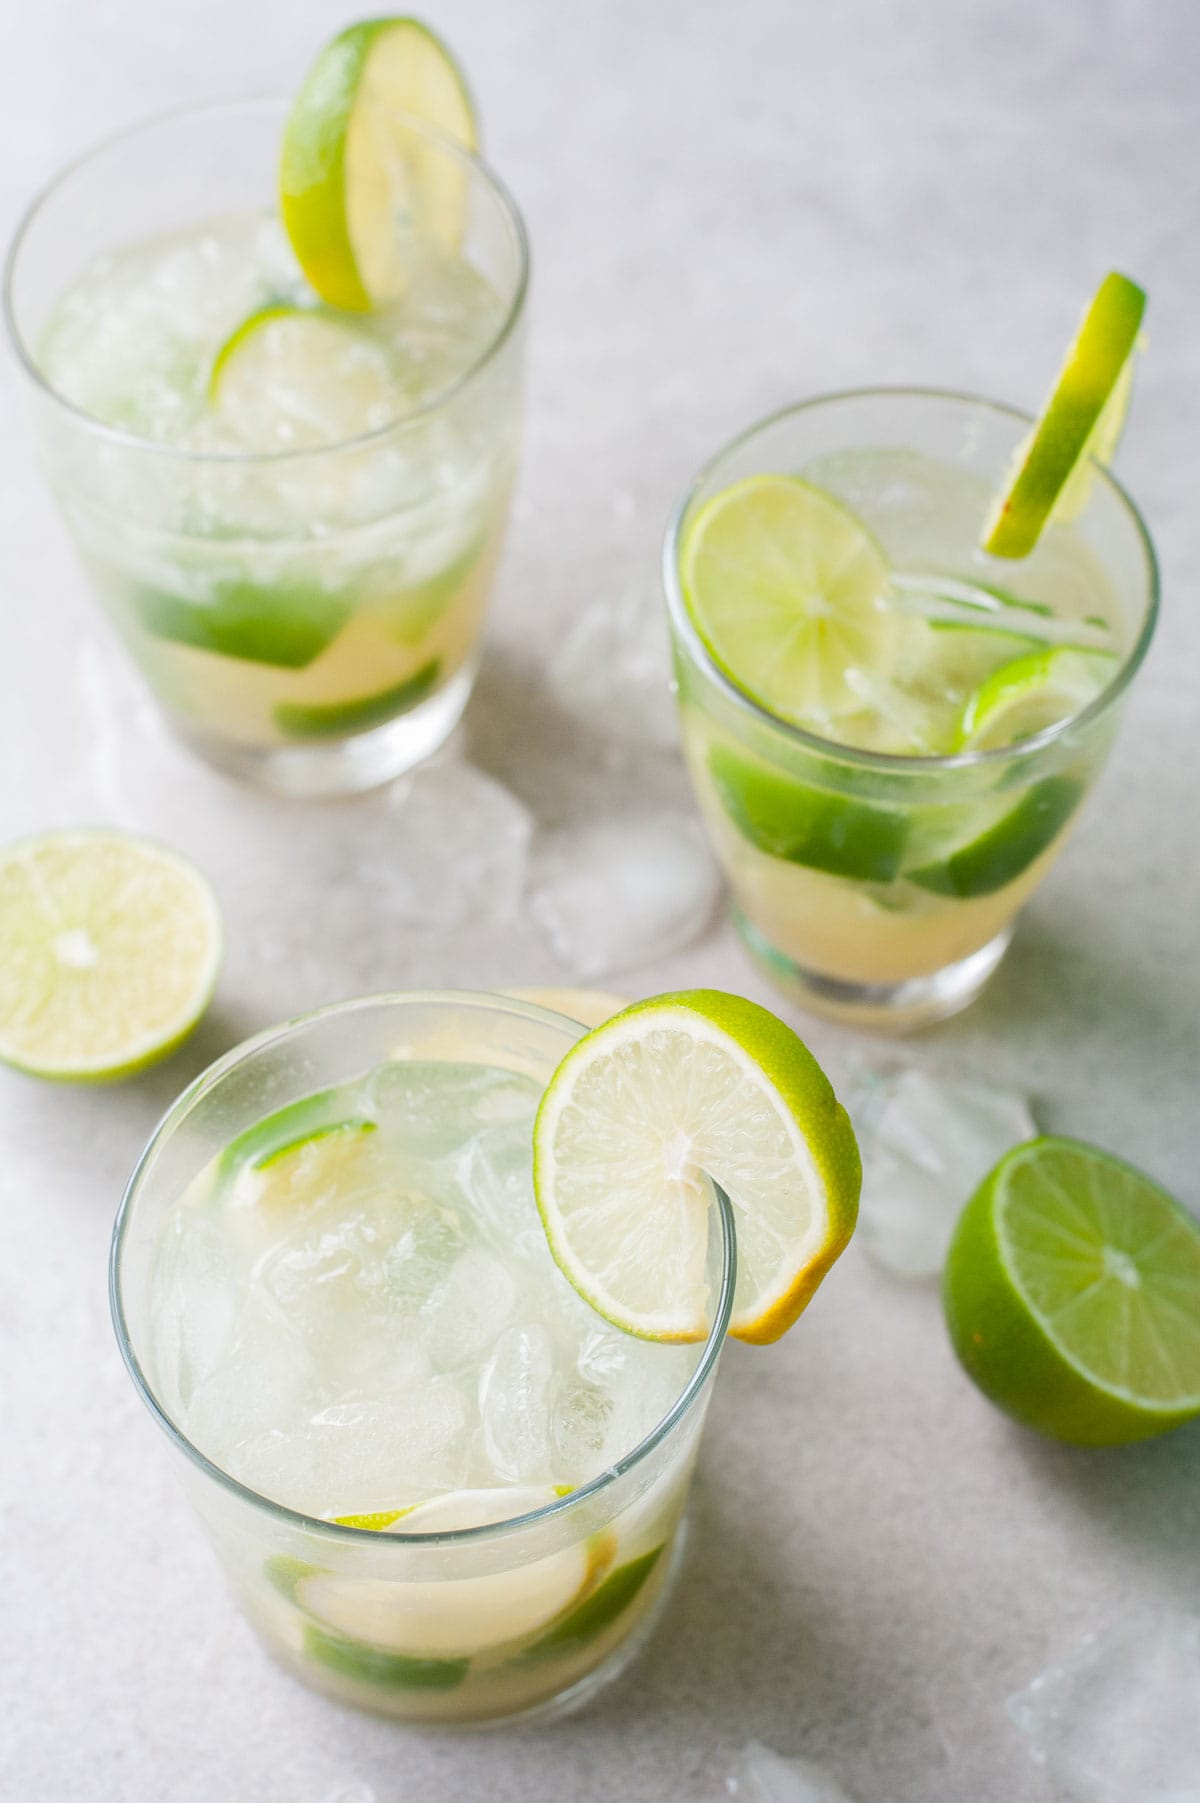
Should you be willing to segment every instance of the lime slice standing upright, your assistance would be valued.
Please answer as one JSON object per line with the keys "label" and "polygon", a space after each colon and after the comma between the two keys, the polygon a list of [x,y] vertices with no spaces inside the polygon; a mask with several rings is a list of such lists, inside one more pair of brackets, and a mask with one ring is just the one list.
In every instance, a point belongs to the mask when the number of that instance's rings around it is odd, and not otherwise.
{"label": "lime slice standing upright", "polygon": [[1152,1436],[1200,1414],[1200,1223],[1142,1173],[1100,1149],[1069,1139],[1044,1137],[1015,1148],[987,1177],[960,1217],[945,1267],[944,1306],[952,1343],[967,1373],[990,1400],[1017,1419],[1051,1437],[1080,1444],[1118,1444]]}
{"label": "lime slice standing upright", "polygon": [[1091,462],[1111,459],[1124,422],[1132,381],[1132,360],[1146,304],[1145,292],[1125,276],[1113,272],[1104,279],[1092,301],[1035,428],[1018,450],[1008,488],[996,503],[983,528],[982,545],[993,556],[1010,559],[1026,557],[1051,518],[1068,518],[1083,510],[1091,477]]}
{"label": "lime slice standing upright", "polygon": [[106,1081],[128,1076],[167,1055],[194,1029],[212,996],[220,961],[221,933],[216,900],[196,868],[167,848],[117,832],[81,829],[51,833],[0,848],[0,1059],[31,1074],[67,1081]]}
{"label": "lime slice standing upright", "polygon": [[849,1239],[856,1218],[861,1169],[854,1132],[824,1073],[798,1036],[765,1009],[745,999],[713,991],[692,991],[639,1002],[581,1039],[558,1067],[544,1093],[534,1129],[534,1188],[551,1251],[573,1287],[602,1315],[631,1334],[666,1341],[702,1340],[708,1325],[706,1270],[710,1221],[708,1177],[719,1183],[732,1204],[737,1236],[737,1280],[730,1332],[742,1339],[766,1344],[790,1328]]}
{"label": "lime slice standing upright", "polygon": [[466,172],[437,146],[413,136],[404,120],[416,116],[468,149],[476,148],[479,130],[464,76],[443,42],[422,22],[403,17],[363,21],[344,29],[322,51],[297,96],[285,130],[280,167],[280,197],[283,222],[303,272],[322,300],[347,310],[365,311],[403,292],[407,275],[397,222],[402,215],[436,243],[452,249],[460,240],[467,200]]}
{"label": "lime slice standing upright", "polygon": [[702,507],[686,531],[680,557],[680,579],[686,607],[706,648],[721,670],[750,696],[780,718],[804,726],[862,707],[862,690],[855,686],[855,672],[885,675],[896,630],[896,616],[887,609],[889,574],[882,552],[860,522],[825,491],[797,477],[758,474],[723,490]]}

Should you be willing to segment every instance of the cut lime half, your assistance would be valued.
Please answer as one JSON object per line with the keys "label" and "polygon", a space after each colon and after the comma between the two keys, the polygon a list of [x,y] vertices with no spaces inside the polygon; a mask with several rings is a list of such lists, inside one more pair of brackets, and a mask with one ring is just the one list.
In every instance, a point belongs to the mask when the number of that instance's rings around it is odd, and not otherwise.
{"label": "cut lime half", "polygon": [[467,172],[452,155],[408,129],[404,116],[416,116],[470,150],[478,144],[478,126],[463,74],[445,45],[425,24],[408,17],[358,22],[339,33],[321,53],[298,94],[286,126],[280,166],[280,196],[283,221],[299,264],[315,291],[332,306],[363,312],[402,293],[406,284],[405,243],[412,235],[450,250],[460,241],[467,207]]}
{"label": "cut lime half", "polygon": [[578,1041],[555,1072],[543,1096],[534,1129],[534,1190],[551,1251],[573,1287],[601,1314],[631,1334],[667,1341],[698,1341],[708,1332],[709,1177],[719,1183],[732,1203],[737,1235],[737,1277],[731,1333],[759,1344],[776,1339],[793,1323],[850,1237],[856,1216],[861,1171],[854,1133],[823,1072],[799,1038],[770,1012],[742,998],[711,991],[693,991],[638,1003]]}
{"label": "cut lime half", "polygon": [[0,848],[0,1059],[29,1073],[67,1081],[106,1081],[128,1076],[167,1055],[194,1029],[211,999],[220,962],[221,932],[217,904],[208,883],[192,865],[165,847],[131,836],[103,830],[59,831]]}
{"label": "cut lime half", "polygon": [[1200,1223],[1144,1174],[1096,1147],[1068,1139],[1045,1137],[1016,1148],[990,1174],[962,1213],[944,1271],[944,1307],[953,1345],[968,1374],[995,1405],[1042,1433],[1077,1444],[1115,1444],[1146,1438],[1200,1415]]}
{"label": "cut lime half", "polygon": [[680,578],[685,605],[706,649],[726,676],[777,717],[804,726],[851,712],[863,705],[856,673],[885,678],[898,622],[887,606],[889,571],[880,549],[859,521],[831,495],[798,477],[761,474],[736,483],[705,503],[687,528],[680,553]]}
{"label": "cut lime half", "polygon": [[1112,272],[1104,279],[1090,305],[1035,428],[1017,452],[1009,484],[983,526],[982,545],[993,556],[1012,559],[1028,556],[1050,519],[1075,517],[1086,504],[1092,462],[1108,462],[1116,447],[1127,410],[1132,378],[1132,361],[1145,308],[1146,293],[1124,275]]}

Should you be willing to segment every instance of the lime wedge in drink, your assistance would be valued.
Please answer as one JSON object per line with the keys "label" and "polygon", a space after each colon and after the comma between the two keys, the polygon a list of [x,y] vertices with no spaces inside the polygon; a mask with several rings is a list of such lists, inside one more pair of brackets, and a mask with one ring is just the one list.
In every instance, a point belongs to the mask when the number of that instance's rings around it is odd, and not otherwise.
{"label": "lime wedge in drink", "polygon": [[944,1306],[952,1343],[968,1374],[990,1400],[1024,1424],[1057,1439],[1082,1444],[1117,1444],[1148,1437],[1200,1415],[1200,1223],[1145,1175],[1102,1150],[1073,1140],[1047,1137],[1031,1141],[1008,1154],[982,1184],[960,1217],[945,1269]]}
{"label": "lime wedge in drink", "polygon": [[477,122],[463,74],[444,44],[427,26],[409,17],[362,21],[343,30],[322,51],[297,96],[285,130],[280,169],[281,215],[298,261],[314,290],[332,306],[363,312],[403,292],[406,282],[404,239],[397,220],[434,243],[453,249],[461,238],[467,203],[467,176],[456,160],[406,129],[406,118],[415,116],[471,150],[478,144]]}
{"label": "lime wedge in drink", "polygon": [[702,1340],[708,1328],[707,1262],[710,1215],[708,1177],[720,1184],[732,1203],[737,1235],[737,1282],[731,1331],[742,1339],[766,1344],[791,1326],[849,1239],[856,1218],[861,1169],[853,1130],[824,1073],[797,1035],[757,1003],[714,991],[693,991],[640,1002],[581,1039],[555,1071],[540,1103],[534,1131],[534,1190],[551,1250],[573,1287],[605,1317],[631,1334],[667,1341]]}
{"label": "lime wedge in drink", "polygon": [[305,668],[332,643],[347,619],[352,605],[350,595],[286,577],[271,585],[243,580],[212,581],[198,572],[194,593],[181,586],[176,592],[138,586],[131,597],[142,627],[152,636],[225,657],[286,669]]}
{"label": "lime wedge in drink", "polygon": [[1082,795],[1084,786],[1072,776],[1050,776],[1028,787],[1013,804],[999,797],[984,812],[984,823],[925,863],[905,872],[906,879],[933,893],[968,898],[994,893],[1021,875],[1051,844],[1074,811]]}
{"label": "lime wedge in drink", "polygon": [[1132,380],[1132,360],[1146,304],[1144,291],[1122,274],[1111,273],[1104,279],[1090,305],[1035,428],[1017,452],[1009,486],[996,503],[983,528],[982,547],[996,557],[1013,559],[1027,556],[1050,520],[1074,517],[1086,503],[1093,463],[1110,460],[1123,426]]}
{"label": "lime wedge in drink", "polygon": [[34,1075],[63,1080],[102,1081],[126,1077],[166,1056],[194,1029],[211,999],[220,962],[221,934],[217,904],[208,883],[192,865],[165,847],[111,831],[75,830],[19,841],[0,849],[0,1059]]}
{"label": "lime wedge in drink", "polygon": [[388,425],[396,417],[402,393],[399,372],[389,346],[353,321],[332,312],[280,303],[260,308],[241,322],[216,352],[209,377],[209,402],[252,451],[292,450],[344,442]]}
{"label": "lime wedge in drink", "polygon": [[845,794],[810,785],[719,744],[709,752],[708,767],[715,788],[725,810],[746,840],[769,855],[853,880],[888,883],[898,874],[909,826],[907,814],[851,798]]}
{"label": "lime wedge in drink", "polygon": [[1081,712],[1101,694],[1118,668],[1119,658],[1111,652],[1062,646],[1017,657],[995,669],[965,703],[958,725],[955,750],[981,750],[1006,746],[1034,735]]}
{"label": "lime wedge in drink", "polygon": [[294,738],[321,738],[361,732],[391,720],[412,709],[432,691],[440,673],[440,660],[435,658],[425,664],[409,677],[382,690],[340,702],[319,704],[278,703],[273,711],[273,718],[280,731]]}
{"label": "lime wedge in drink", "polygon": [[899,621],[887,607],[888,569],[881,550],[862,525],[828,493],[797,477],[762,474],[740,481],[705,503],[686,530],[680,557],[680,580],[687,610],[710,656],[727,677],[777,717],[803,725],[853,711],[863,705],[855,673],[885,678]]}

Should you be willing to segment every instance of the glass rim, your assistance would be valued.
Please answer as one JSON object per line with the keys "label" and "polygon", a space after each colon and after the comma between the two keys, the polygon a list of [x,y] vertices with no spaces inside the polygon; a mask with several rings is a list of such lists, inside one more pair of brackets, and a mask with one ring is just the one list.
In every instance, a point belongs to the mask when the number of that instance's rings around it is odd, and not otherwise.
{"label": "glass rim", "polygon": [[1036,417],[1017,407],[968,392],[931,386],[879,385],[829,391],[784,406],[760,418],[721,445],[694,476],[670,515],[663,544],[662,577],[670,621],[693,662],[735,705],[806,750],[857,767],[889,773],[925,774],[939,771],[985,767],[1039,752],[1053,744],[1070,730],[1101,717],[1124,692],[1144,660],[1155,631],[1160,605],[1160,580],[1157,556],[1146,521],[1128,491],[1106,466],[1090,458],[1093,478],[1110,490],[1132,524],[1145,561],[1145,601],[1138,633],[1109,682],[1086,706],[1035,734],[1006,746],[954,753],[927,755],[877,752],[840,743],[787,721],[755,699],[720,668],[702,642],[683,599],[679,575],[679,552],[684,520],[704,486],[733,454],[767,429],[797,415],[846,402],[873,400],[932,400],[964,404],[1033,427]]}
{"label": "glass rim", "polygon": [[494,333],[468,367],[421,405],[384,425],[326,444],[261,452],[221,452],[165,443],[102,420],[70,400],[48,380],[18,325],[13,292],[20,260],[29,233],[47,207],[67,184],[100,156],[149,131],[186,120],[212,118],[230,114],[286,110],[289,98],[272,94],[180,105],[143,116],[95,141],[56,170],[37,190],[19,217],[4,259],[0,285],[0,309],[15,358],[31,385],[80,427],[125,450],[204,467],[272,467],[301,460],[327,457],[380,444],[402,434],[442,409],[488,368],[512,336],[524,310],[530,279],[530,245],[523,217],[508,187],[482,156],[419,116],[393,108],[394,117],[456,158],[466,168],[481,177],[497,201],[511,231],[518,262],[516,285]]}
{"label": "glass rim", "polygon": [[[349,1544],[379,1543],[380,1531],[325,1520],[279,1502],[233,1477],[189,1439],[160,1401],[132,1345],[122,1296],[121,1259],[133,1209],[149,1163],[197,1102],[217,1087],[228,1073],[258,1053],[327,1020],[380,1006],[447,1005],[502,1012],[560,1028],[565,1025],[585,1031],[583,1023],[537,1004],[493,992],[464,990],[430,990],[374,993],[324,1005],[262,1031],[239,1043],[194,1078],[158,1120],[131,1173],[115,1218],[108,1261],[109,1309],[122,1360],[144,1405],[171,1442],[193,1466],[227,1492],[300,1530],[320,1533]],[[420,1533],[388,1533],[387,1538],[415,1548],[478,1544],[504,1538],[571,1513],[581,1504],[602,1494],[656,1450],[688,1414],[708,1383],[727,1335],[736,1284],[736,1243],[731,1204],[718,1185],[710,1184],[720,1225],[722,1262],[721,1281],[710,1327],[695,1368],[669,1410],[647,1435],[618,1460],[591,1479],[535,1511],[467,1528]]]}

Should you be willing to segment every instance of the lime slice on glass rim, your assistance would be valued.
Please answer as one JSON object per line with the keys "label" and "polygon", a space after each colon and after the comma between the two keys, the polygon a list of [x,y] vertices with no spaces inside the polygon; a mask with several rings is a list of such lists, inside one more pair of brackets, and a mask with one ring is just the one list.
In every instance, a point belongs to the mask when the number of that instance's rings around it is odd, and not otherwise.
{"label": "lime slice on glass rim", "polygon": [[53,832],[0,847],[0,1060],[31,1074],[64,1081],[99,1082],[130,1076],[172,1052],[196,1027],[212,996],[221,960],[221,926],[216,900],[206,880],[190,863],[166,847],[129,835],[95,828]]}
{"label": "lime slice on glass rim", "polygon": [[1145,292],[1125,276],[1114,272],[1106,277],[1095,294],[1033,432],[1018,449],[1007,491],[999,498],[983,526],[982,548],[995,557],[1017,559],[1029,554],[1049,521],[1075,518],[1086,504],[1094,464],[1110,460],[1124,423],[1132,382],[1132,361],[1146,304]]}
{"label": "lime slice on glass rim", "polygon": [[703,989],[639,1002],[578,1041],[556,1070],[542,1098],[534,1127],[534,1192],[552,1253],[571,1284],[603,1317],[638,1337],[668,1341],[700,1341],[708,1331],[707,1258],[711,1218],[709,1180],[720,1186],[732,1206],[737,1238],[737,1277],[730,1333],[757,1344],[776,1340],[792,1325],[852,1235],[862,1171],[853,1129],[820,1066],[796,1034],[765,1009],[740,997]]}
{"label": "lime slice on glass rim", "polygon": [[427,26],[415,19],[399,17],[358,22],[341,31],[322,51],[298,93],[285,129],[280,166],[280,198],[283,223],[302,271],[321,298],[337,308],[364,312],[404,292],[407,277],[397,220],[409,221],[434,243],[452,250],[460,241],[467,209],[467,173],[438,147],[417,139],[406,127],[405,116],[419,118],[471,151],[478,145],[478,124],[465,79],[449,50]]}
{"label": "lime slice on glass rim", "polygon": [[1032,736],[1081,712],[1102,693],[1120,663],[1115,652],[1060,646],[1012,659],[992,672],[966,702],[958,723],[955,751],[1001,748]]}
{"label": "lime slice on glass rim", "polygon": [[831,719],[861,706],[861,692],[846,678],[849,670],[885,675],[896,627],[885,607],[890,572],[882,551],[858,520],[828,493],[798,477],[764,474],[740,480],[705,503],[687,528],[680,554],[680,582],[686,608],[707,651],[725,675],[776,717],[811,729],[813,719]]}
{"label": "lime slice on glass rim", "polygon": [[1071,1139],[1043,1137],[1016,1148],[989,1174],[960,1217],[944,1271],[944,1309],[952,1343],[967,1373],[995,1405],[1025,1424],[1056,1439],[1087,1445],[1119,1444],[1150,1437],[1200,1415],[1200,1223],[1139,1170],[1095,1147]]}

